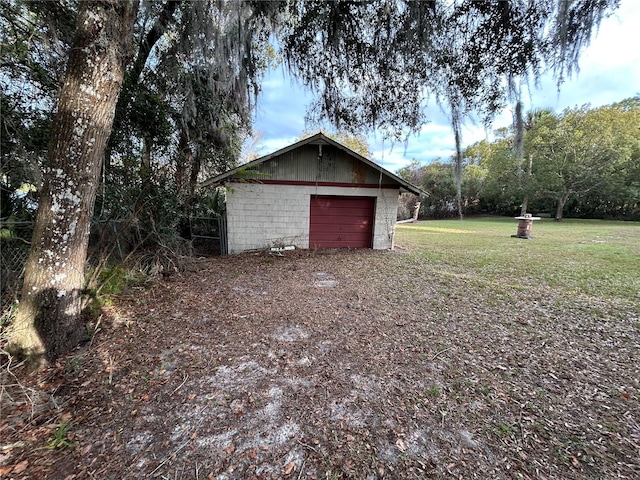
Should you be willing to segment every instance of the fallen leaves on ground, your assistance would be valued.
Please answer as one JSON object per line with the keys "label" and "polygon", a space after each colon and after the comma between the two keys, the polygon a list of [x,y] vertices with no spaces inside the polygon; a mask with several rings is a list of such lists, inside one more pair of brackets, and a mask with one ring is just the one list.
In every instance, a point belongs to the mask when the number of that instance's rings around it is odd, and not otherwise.
{"label": "fallen leaves on ground", "polygon": [[[308,251],[273,257],[257,254],[194,260],[189,271],[159,280],[150,287],[130,289],[104,311],[100,333],[88,344],[36,376],[21,371],[3,372],[0,472],[8,478],[210,478],[214,479],[283,478],[415,478],[436,477],[509,479],[640,478],[640,332],[640,311],[633,299],[602,299],[564,295],[546,284],[523,293],[519,287],[433,269],[421,255],[358,251]],[[74,448],[44,449],[52,432],[46,425],[59,425],[70,418]]]}

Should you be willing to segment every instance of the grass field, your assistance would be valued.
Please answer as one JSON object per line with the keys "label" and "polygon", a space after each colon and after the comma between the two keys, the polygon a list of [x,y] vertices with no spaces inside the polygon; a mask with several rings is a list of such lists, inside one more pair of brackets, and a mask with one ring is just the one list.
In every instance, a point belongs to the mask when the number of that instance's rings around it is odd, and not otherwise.
{"label": "grass field", "polygon": [[436,268],[448,273],[464,275],[482,281],[508,284],[515,287],[540,286],[551,287],[566,295],[579,294],[597,297],[620,297],[640,300],[640,223],[591,220],[565,220],[559,223],[547,218],[534,222],[532,233],[534,238],[530,240],[511,238],[516,232],[516,220],[509,218],[490,218],[438,221],[424,221],[417,224],[402,224],[397,227],[397,245],[411,247],[413,254],[423,258]]}

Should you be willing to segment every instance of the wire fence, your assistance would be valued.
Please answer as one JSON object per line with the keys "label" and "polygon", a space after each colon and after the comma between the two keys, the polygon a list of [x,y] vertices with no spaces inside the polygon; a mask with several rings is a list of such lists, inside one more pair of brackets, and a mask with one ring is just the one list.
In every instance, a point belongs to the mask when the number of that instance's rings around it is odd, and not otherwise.
{"label": "wire fence", "polygon": [[11,317],[20,296],[23,280],[24,268],[28,257],[33,226],[32,222],[0,222],[0,325],[5,324]]}
{"label": "wire fence", "polygon": [[[29,252],[33,226],[33,222],[22,222],[0,221],[0,327],[7,324],[13,315],[22,290],[24,271]],[[226,254],[226,228],[224,216],[216,216],[209,218],[193,218],[190,225],[192,237],[190,244],[192,245],[191,254],[202,255],[215,255]],[[112,244],[111,249],[116,249],[121,259],[131,246],[127,241],[131,240],[127,234],[120,231],[122,227],[122,221],[96,223],[93,241],[95,249],[105,248],[105,244]]]}

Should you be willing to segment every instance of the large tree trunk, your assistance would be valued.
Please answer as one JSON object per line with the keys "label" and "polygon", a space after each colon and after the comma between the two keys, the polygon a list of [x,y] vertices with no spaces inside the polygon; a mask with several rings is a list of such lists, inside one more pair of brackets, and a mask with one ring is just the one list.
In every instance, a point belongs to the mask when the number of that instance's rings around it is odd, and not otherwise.
{"label": "large tree trunk", "polygon": [[195,155],[192,155],[191,160],[191,168],[189,182],[189,193],[190,197],[194,197],[198,182],[198,178],[200,173],[201,167],[201,160],[199,152]]}
{"label": "large tree trunk", "polygon": [[563,192],[560,196],[557,201],[557,206],[556,210],[555,221],[561,221],[563,218],[563,213],[564,207],[571,193]]}
{"label": "large tree trunk", "polygon": [[462,186],[463,174],[463,159],[461,143],[462,138],[459,114],[452,105],[452,126],[454,133],[456,151],[455,160],[455,171],[454,169],[456,186],[456,202],[458,211],[459,219],[463,220]]}
{"label": "large tree trunk", "polygon": [[525,194],[523,200],[521,204],[521,210],[520,215],[523,216],[527,213],[528,205],[528,195]]}
{"label": "large tree trunk", "polygon": [[59,98],[48,156],[48,166],[40,198],[30,254],[26,266],[21,302],[10,335],[10,350],[40,364],[55,359],[75,346],[86,335],[80,317],[85,265],[90,227],[101,165],[112,126],[116,104],[122,84],[125,66],[131,55],[134,23],[138,5],[136,1],[103,0],[80,2],[75,36]]}

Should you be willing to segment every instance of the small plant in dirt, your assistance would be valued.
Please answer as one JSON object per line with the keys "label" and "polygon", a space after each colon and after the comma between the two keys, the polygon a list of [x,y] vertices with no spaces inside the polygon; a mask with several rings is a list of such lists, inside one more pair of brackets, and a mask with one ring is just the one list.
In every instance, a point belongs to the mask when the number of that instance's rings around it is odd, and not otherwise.
{"label": "small plant in dirt", "polygon": [[513,425],[507,423],[501,422],[496,422],[494,425],[494,431],[498,434],[502,436],[511,436],[515,431]]}
{"label": "small plant in dirt", "polygon": [[127,268],[123,265],[119,264],[106,267],[99,272],[97,276],[97,293],[101,295],[119,295],[126,287],[140,285],[148,280],[148,276],[140,271],[136,271]]}
{"label": "small plant in dirt", "polygon": [[487,396],[491,393],[491,389],[489,386],[483,385],[479,385],[475,387],[475,391],[479,394],[483,396]]}
{"label": "small plant in dirt", "polygon": [[441,387],[437,386],[438,385],[434,385],[430,387],[429,387],[426,392],[427,396],[434,398],[439,397],[442,391]]}
{"label": "small plant in dirt", "polygon": [[68,373],[77,373],[82,371],[84,366],[82,361],[79,357],[75,356],[71,357],[70,357],[65,366],[65,372]]}
{"label": "small plant in dirt", "polygon": [[47,442],[46,448],[51,449],[62,449],[75,447],[73,443],[68,436],[71,428],[73,424],[71,420],[67,420],[60,423],[54,432],[54,436],[49,438]]}
{"label": "small plant in dirt", "polygon": [[[92,322],[97,322],[104,309],[114,306],[114,297],[120,294],[128,287],[143,285],[150,277],[143,272],[130,269],[121,264],[116,265],[106,266],[87,272],[88,283],[84,292],[85,296],[83,307],[83,315]],[[87,336],[91,337],[98,331],[90,331]],[[89,325],[88,330],[92,330]]]}

